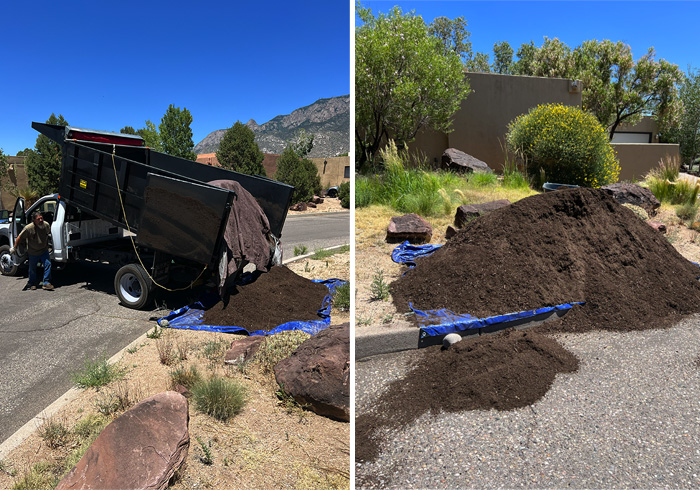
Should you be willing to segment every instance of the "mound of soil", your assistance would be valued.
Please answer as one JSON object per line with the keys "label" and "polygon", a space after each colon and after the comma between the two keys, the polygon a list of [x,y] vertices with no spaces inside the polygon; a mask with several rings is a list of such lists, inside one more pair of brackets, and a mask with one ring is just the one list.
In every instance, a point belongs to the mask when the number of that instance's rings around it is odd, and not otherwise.
{"label": "mound of soil", "polygon": [[518,331],[510,330],[493,335],[484,336],[459,342],[444,350],[437,346],[412,352],[414,366],[404,378],[393,382],[380,397],[372,412],[358,416],[356,420],[356,459],[364,461],[376,459],[384,430],[406,426],[425,413],[460,412],[467,410],[486,409],[510,410],[532,404],[546,394],[557,373],[575,372],[578,368],[578,360],[555,340],[531,331]]}
{"label": "mound of soil", "polygon": [[584,300],[585,305],[572,309],[555,328],[570,332],[590,330],[596,328],[622,331],[672,326],[683,315],[700,311],[700,270],[679,254],[664,237],[601,190],[578,188],[531,196],[474,220],[431,256],[417,260],[417,266],[390,286],[396,308],[402,312],[409,311],[409,301],[418,309],[446,309],[483,317]]}
{"label": "mound of soil", "polygon": [[326,286],[302,277],[284,266],[274,266],[266,273],[257,272],[254,282],[244,285],[238,285],[231,289],[228,303],[220,302],[204,312],[204,322],[209,325],[232,326],[242,327],[249,331],[265,330],[269,331],[281,324],[292,321],[311,321],[320,319],[317,312],[321,307],[328,290]]}

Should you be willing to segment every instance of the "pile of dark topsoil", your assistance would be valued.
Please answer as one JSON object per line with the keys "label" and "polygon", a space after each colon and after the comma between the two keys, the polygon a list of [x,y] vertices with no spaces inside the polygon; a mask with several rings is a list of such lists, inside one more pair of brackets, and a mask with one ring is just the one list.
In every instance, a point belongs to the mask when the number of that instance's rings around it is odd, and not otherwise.
{"label": "pile of dark topsoil", "polygon": [[579,301],[587,303],[568,312],[557,329],[568,332],[604,329],[621,331],[668,327],[679,320],[679,316],[700,311],[700,269],[681,256],[664,237],[601,190],[578,188],[532,196],[472,221],[458,234],[431,256],[418,260],[417,266],[390,286],[394,302],[399,311],[409,311],[409,300],[419,309],[447,308],[455,312],[484,317]]}
{"label": "pile of dark topsoil", "polygon": [[249,331],[263,330],[268,331],[286,322],[320,320],[317,312],[322,306],[323,300],[328,293],[327,287],[298,275],[285,266],[273,266],[268,273],[254,272],[255,282],[243,285],[237,285],[232,288],[227,302],[220,302],[204,312],[204,322],[209,325],[232,326],[242,327]]}
{"label": "pile of dark topsoil", "polygon": [[356,426],[356,459],[367,461],[376,458],[382,438],[389,431],[406,425],[422,414],[496,408],[503,411],[531,404],[546,394],[557,373],[577,370],[577,360],[544,332],[581,332],[597,329],[624,331],[669,327],[684,315],[700,311],[700,270],[680,255],[661,235],[602,191],[581,188],[536,195],[474,220],[433,255],[417,260],[417,266],[390,286],[396,309],[407,312],[409,300],[418,310],[447,308],[455,312],[483,317],[584,300],[586,304],[574,307],[560,320],[521,331],[509,331],[460,342],[446,350],[436,347],[408,353],[413,369],[403,378],[392,383],[369,413],[358,416]]}

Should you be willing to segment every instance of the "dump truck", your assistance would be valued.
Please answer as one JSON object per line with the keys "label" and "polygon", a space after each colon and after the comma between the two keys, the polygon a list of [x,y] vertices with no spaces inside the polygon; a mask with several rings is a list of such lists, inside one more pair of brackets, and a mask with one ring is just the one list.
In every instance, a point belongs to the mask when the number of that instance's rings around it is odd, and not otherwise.
{"label": "dump truck", "polygon": [[119,267],[114,278],[115,291],[123,306],[139,309],[149,304],[157,288],[169,289],[172,282],[191,283],[213,275],[221,293],[237,278],[248,263],[254,263],[257,269],[264,269],[281,262],[281,236],[294,187],[260,176],[253,176],[168,155],[145,146],[143,139],[138,136],[33,122],[32,127],[61,146],[62,160],[57,193],[45,196],[28,206],[23,197],[17,199],[10,221],[0,232],[0,271],[4,275],[16,275],[27,259],[26,251],[20,248],[10,255],[10,248],[21,231],[30,221],[33,211],[40,211],[51,226],[51,257],[58,270],[77,260],[109,263]]}

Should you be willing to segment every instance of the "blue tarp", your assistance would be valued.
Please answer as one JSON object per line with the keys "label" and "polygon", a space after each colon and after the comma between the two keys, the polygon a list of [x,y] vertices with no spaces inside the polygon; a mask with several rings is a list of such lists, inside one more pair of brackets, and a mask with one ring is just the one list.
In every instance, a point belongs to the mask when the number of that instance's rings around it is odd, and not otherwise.
{"label": "blue tarp", "polygon": [[515,320],[531,318],[541,314],[570,309],[575,305],[583,304],[585,302],[574,302],[548,307],[544,307],[532,310],[510,313],[483,318],[477,318],[468,314],[457,314],[448,309],[430,310],[423,311],[413,308],[412,304],[408,304],[416,315],[422,332],[431,336],[444,335],[456,332],[493,326]]}
{"label": "blue tarp", "polygon": [[404,264],[411,268],[416,266],[414,259],[421,257],[429,256],[442,246],[440,245],[411,245],[407,240],[393,249],[391,256],[393,261],[400,264]]}
{"label": "blue tarp", "polygon": [[[158,320],[159,325],[163,319],[168,321],[168,327],[173,328],[198,330],[227,333],[247,333],[251,335],[270,335],[284,331],[299,330],[314,335],[329,326],[332,300],[332,295],[338,287],[348,282],[338,279],[329,279],[325,280],[313,280],[313,282],[324,284],[329,290],[329,294],[325,296],[320,309],[318,310],[319,320],[309,321],[293,321],[282,324],[269,331],[261,330],[250,332],[244,328],[235,326],[220,326],[203,324],[204,311],[221,301],[217,293],[210,293],[205,295],[192,305],[181,308],[172,312]],[[249,283],[251,276],[244,276],[240,284]]]}

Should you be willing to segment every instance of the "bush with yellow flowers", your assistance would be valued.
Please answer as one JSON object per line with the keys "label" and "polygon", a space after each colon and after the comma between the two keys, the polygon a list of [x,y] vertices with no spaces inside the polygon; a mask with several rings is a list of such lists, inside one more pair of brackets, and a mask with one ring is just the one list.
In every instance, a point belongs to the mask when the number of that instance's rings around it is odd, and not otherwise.
{"label": "bush with yellow flowers", "polygon": [[545,179],[550,182],[591,187],[598,187],[618,181],[620,167],[613,148],[609,143],[608,134],[594,116],[576,107],[559,104],[548,104],[537,106],[509,123],[507,138],[508,149],[523,160],[529,174],[537,179],[544,173]]}

